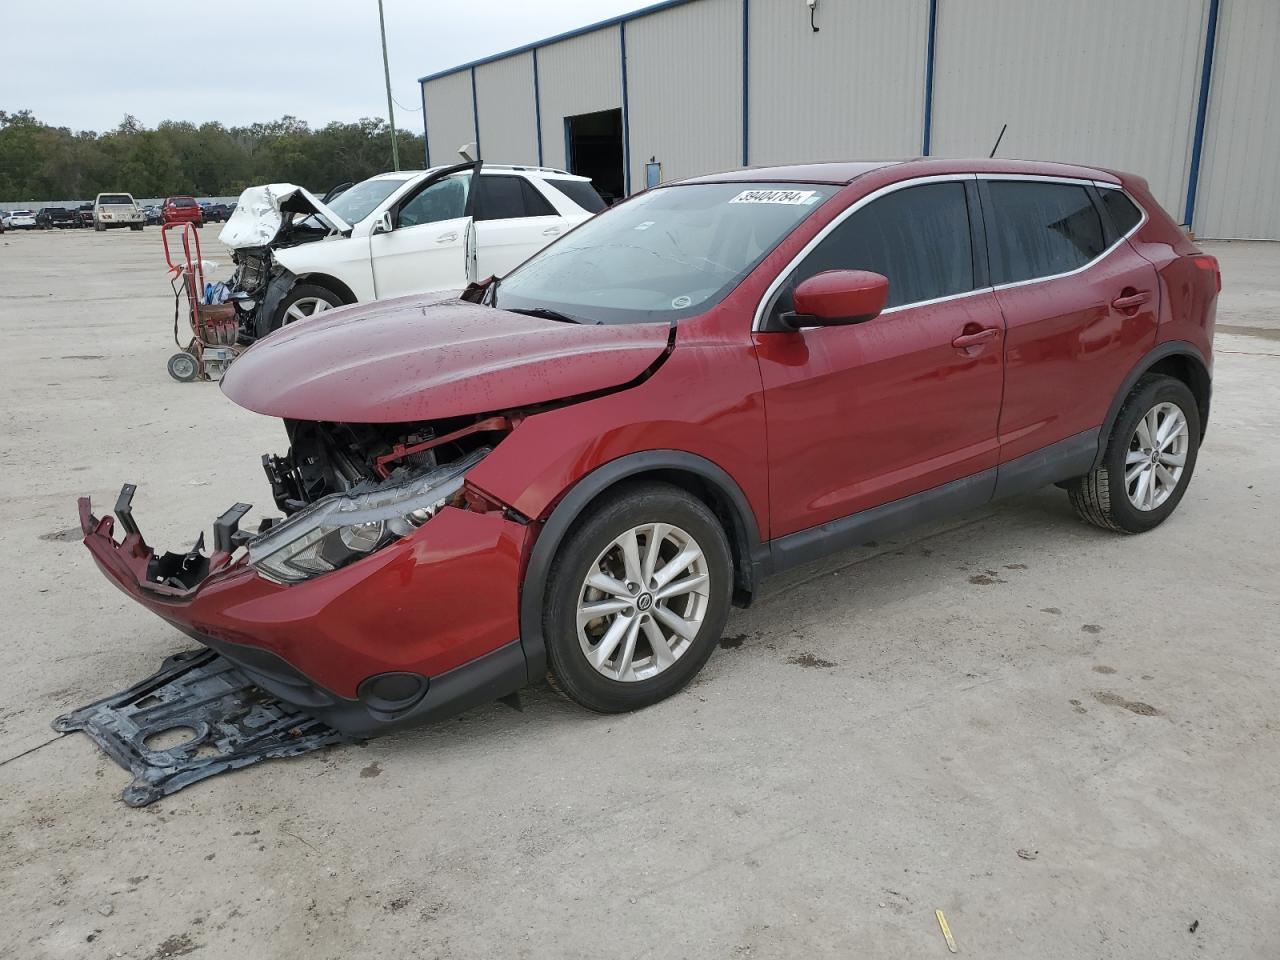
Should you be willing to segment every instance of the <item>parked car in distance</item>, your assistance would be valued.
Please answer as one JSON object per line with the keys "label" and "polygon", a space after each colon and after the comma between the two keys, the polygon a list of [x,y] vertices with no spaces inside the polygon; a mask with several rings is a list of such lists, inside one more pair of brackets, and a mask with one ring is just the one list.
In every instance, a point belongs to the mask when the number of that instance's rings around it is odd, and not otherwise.
{"label": "parked car in distance", "polygon": [[145,216],[136,204],[133,197],[127,193],[99,193],[94,202],[94,226],[96,231],[125,227],[138,231],[144,230]]}
{"label": "parked car in distance", "polygon": [[923,160],[751,168],[653,188],[600,214],[504,276],[470,286],[462,299],[433,303],[419,295],[354,307],[272,334],[240,355],[221,383],[236,404],[284,421],[291,449],[263,461],[282,519],[239,536],[234,508],[218,522],[214,554],[154,553],[139,539],[126,488],[121,497],[125,543],[80,500],[85,543],[108,577],[135,600],[237,663],[271,693],[347,732],[368,735],[498,698],[550,672],[565,693],[590,709],[614,713],[653,704],[684,687],[714,651],[732,603],[748,603],[766,575],[1009,495],[1058,483],[1085,522],[1132,535],[1164,523],[1187,491],[1209,413],[1218,268],[1156,203],[1142,178],[1097,168],[1012,161]]}
{"label": "parked car in distance", "polygon": [[94,220],[94,207],[93,203],[85,203],[80,205],[75,209],[76,226],[80,228],[85,228],[93,226]]}
{"label": "parked car in distance", "polygon": [[226,222],[230,215],[231,209],[226,203],[214,202],[203,206],[202,211],[203,218],[205,222]]}
{"label": "parked car in distance", "polygon": [[76,226],[76,218],[74,212],[65,207],[56,206],[41,208],[36,215],[37,226],[43,229],[61,229],[72,228]]}
{"label": "parked car in distance", "polygon": [[483,165],[476,196],[470,195],[475,164],[468,163],[447,167],[382,174],[349,187],[325,203],[296,184],[277,184],[246,189],[219,238],[230,249],[237,268],[231,284],[254,305],[241,322],[251,335],[262,336],[284,324],[342,305],[414,293],[459,290],[476,277],[504,274],[605,206],[588,179],[550,168]]}
{"label": "parked car in distance", "polygon": [[163,202],[161,210],[162,223],[166,224],[188,222],[192,223],[198,228],[203,226],[203,214],[202,209],[193,197],[187,196],[174,196],[166,198]]}
{"label": "parked car in distance", "polygon": [[21,209],[12,211],[5,217],[5,224],[8,229],[13,230],[36,229],[37,225],[35,212],[31,210]]}

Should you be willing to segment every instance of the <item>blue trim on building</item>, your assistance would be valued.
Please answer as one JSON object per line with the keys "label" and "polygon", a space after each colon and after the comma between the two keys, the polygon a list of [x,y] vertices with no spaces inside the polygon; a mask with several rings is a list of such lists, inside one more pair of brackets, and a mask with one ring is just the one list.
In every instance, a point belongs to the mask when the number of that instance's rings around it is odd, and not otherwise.
{"label": "blue trim on building", "polygon": [[478,114],[478,99],[475,69],[471,68],[471,82],[473,105],[473,124],[476,146],[477,159],[482,157]]}
{"label": "blue trim on building", "polygon": [[938,0],[929,0],[926,59],[922,152],[925,157],[931,154],[931,135],[935,65],[937,11]]}
{"label": "blue trim on building", "polygon": [[420,86],[420,97],[422,102],[424,141],[424,158],[425,168],[430,168],[429,129],[427,119],[426,92],[424,88]]}
{"label": "blue trim on building", "polygon": [[621,71],[624,171],[624,196],[631,196],[631,178],[629,132],[628,77],[627,67],[626,44],[626,20],[619,23]]}
{"label": "blue trim on building", "polygon": [[570,126],[570,118],[566,116],[563,120],[564,150],[564,162],[563,167],[567,172],[571,173],[575,172],[572,165]]}
{"label": "blue trim on building", "polygon": [[424,83],[521,53],[586,34],[599,29],[624,24],[629,21],[667,9],[684,5],[695,0],[664,0],[646,7],[523,45],[466,63],[420,77],[418,83]]}
{"label": "blue trim on building", "polygon": [[1200,86],[1183,223],[1191,229],[1193,222],[1200,170],[1204,136],[1207,119],[1213,59],[1215,50],[1219,7],[1219,0],[1210,0],[1201,75]]}
{"label": "blue trim on building", "polygon": [[741,60],[742,70],[742,167],[749,166],[749,0],[742,0],[742,56]]}
{"label": "blue trim on building", "polygon": [[539,71],[537,48],[532,51],[535,110],[536,144],[537,148],[537,161],[539,166],[544,165],[541,123]]}

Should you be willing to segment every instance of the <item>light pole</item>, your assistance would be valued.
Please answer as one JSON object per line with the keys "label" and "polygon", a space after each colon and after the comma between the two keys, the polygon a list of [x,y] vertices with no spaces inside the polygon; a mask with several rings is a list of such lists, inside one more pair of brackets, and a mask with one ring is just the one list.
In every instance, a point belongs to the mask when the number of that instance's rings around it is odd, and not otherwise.
{"label": "light pole", "polygon": [[385,22],[383,10],[383,0],[378,0],[378,4],[382,51],[387,98],[387,105],[391,136],[393,169],[399,171],[400,167],[389,70],[389,63],[385,32]]}

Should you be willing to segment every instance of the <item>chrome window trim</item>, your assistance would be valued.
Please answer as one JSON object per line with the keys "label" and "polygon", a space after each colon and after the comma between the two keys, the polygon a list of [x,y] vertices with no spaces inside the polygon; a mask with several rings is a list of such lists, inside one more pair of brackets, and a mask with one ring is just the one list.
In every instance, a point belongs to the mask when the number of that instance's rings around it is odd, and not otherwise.
{"label": "chrome window trim", "polygon": [[960,173],[917,177],[889,184],[858,200],[839,214],[808,242],[778,274],[766,289],[753,314],[752,332],[762,332],[765,311],[784,281],[813,250],[850,216],[863,207],[885,195],[908,187],[930,183],[973,180],[1049,182],[1118,190],[1139,210],[1141,218],[1133,227],[1086,264],[1067,272],[997,285],[990,285],[951,295],[889,307],[882,311],[880,317],[904,310],[933,305],[981,294],[1072,276],[1099,263],[1143,226],[1149,218],[1146,209],[1120,185],[1101,181],[1048,175]]}
{"label": "chrome window trim", "polygon": [[986,180],[1010,180],[1014,179],[1073,183],[1086,186],[1091,185],[1100,189],[1116,189],[1123,193],[1139,211],[1141,215],[1140,220],[1127,232],[1118,238],[1095,257],[1079,267],[1060,273],[994,285],[990,289],[995,292],[1073,276],[1100,263],[1147,222],[1148,216],[1144,207],[1118,185],[1093,181],[1062,178],[1001,175],[982,176]]}

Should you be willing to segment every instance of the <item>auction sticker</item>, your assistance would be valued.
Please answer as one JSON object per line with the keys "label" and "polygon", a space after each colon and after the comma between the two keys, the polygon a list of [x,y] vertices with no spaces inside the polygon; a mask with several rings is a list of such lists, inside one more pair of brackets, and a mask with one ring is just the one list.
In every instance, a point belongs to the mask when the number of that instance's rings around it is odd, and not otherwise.
{"label": "auction sticker", "polygon": [[806,205],[814,202],[816,191],[810,190],[765,189],[745,190],[731,199],[729,203],[756,203],[798,205]]}

